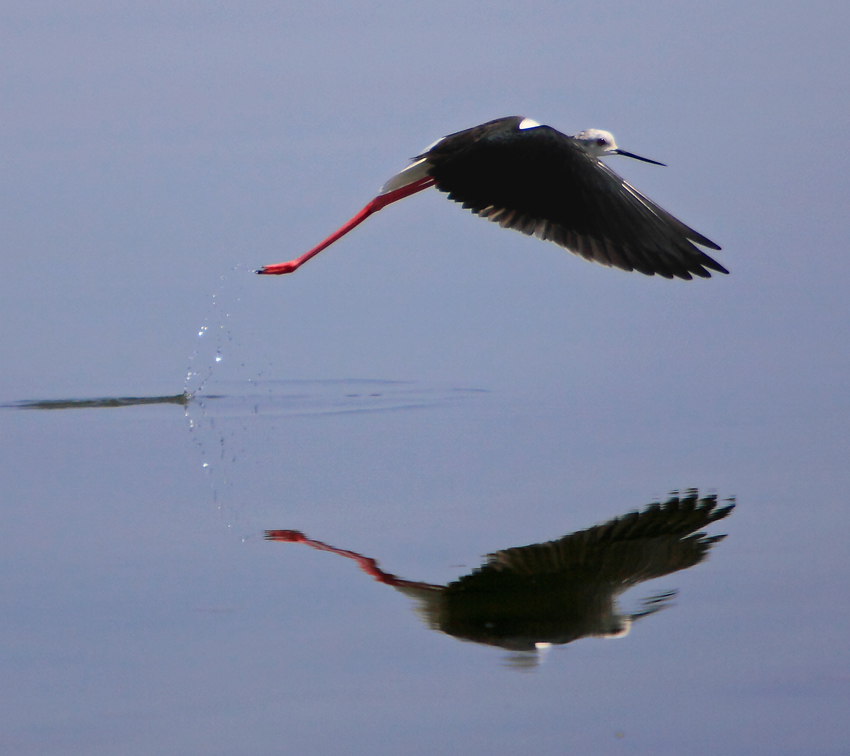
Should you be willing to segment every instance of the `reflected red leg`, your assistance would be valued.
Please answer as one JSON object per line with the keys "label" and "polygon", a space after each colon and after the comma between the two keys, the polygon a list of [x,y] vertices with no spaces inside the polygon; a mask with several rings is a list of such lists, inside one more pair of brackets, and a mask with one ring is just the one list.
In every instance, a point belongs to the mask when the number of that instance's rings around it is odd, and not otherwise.
{"label": "reflected red leg", "polygon": [[441,590],[438,586],[403,579],[380,569],[376,560],[353,551],[336,548],[320,541],[308,538],[301,532],[295,530],[265,530],[265,536],[266,540],[303,543],[315,549],[332,553],[355,561],[362,570],[379,582],[395,587],[413,587],[423,590]]}

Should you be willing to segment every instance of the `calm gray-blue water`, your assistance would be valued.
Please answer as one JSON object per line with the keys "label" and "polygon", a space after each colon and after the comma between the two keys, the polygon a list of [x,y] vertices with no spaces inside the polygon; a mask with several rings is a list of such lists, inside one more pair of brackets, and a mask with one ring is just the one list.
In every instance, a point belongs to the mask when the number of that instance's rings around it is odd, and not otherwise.
{"label": "calm gray-blue water", "polygon": [[[848,533],[850,474],[848,158],[839,134],[850,113],[846,91],[848,10],[765,3],[697,9],[604,2],[577,8],[549,2],[396,5],[166,3],[138,6],[92,2],[17,4],[0,11],[0,256],[0,636],[0,752],[20,755],[353,753],[846,754],[850,694]],[[702,281],[668,281],[604,268],[474,217],[431,190],[389,207],[288,278],[255,277],[251,269],[300,255],[368,202],[383,182],[436,137],[514,112],[572,133],[591,126],[612,130],[623,148],[669,164],[665,169],[612,158],[612,168],[723,248],[716,256],[732,273]]]}

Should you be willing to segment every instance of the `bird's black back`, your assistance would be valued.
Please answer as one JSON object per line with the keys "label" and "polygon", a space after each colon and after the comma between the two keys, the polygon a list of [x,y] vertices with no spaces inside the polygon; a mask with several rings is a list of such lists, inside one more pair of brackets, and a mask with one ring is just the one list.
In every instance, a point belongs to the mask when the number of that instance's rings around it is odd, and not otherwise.
{"label": "bird's black back", "polygon": [[682,223],[644,196],[599,160],[587,154],[572,138],[546,125],[520,129],[521,116],[498,119],[443,138],[422,156],[430,163],[429,172],[437,188],[468,209],[500,225],[548,240],[601,264],[672,278],[710,277],[709,269],[726,273],[726,269],[696,247],[694,243],[717,250],[718,246]]}

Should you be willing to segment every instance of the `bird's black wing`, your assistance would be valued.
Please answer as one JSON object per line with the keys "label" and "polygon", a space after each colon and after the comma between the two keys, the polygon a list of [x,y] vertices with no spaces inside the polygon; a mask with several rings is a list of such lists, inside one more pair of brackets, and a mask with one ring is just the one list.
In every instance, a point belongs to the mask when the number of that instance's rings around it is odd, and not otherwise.
{"label": "bird's black wing", "polygon": [[519,130],[520,117],[500,119],[444,138],[423,154],[436,187],[471,211],[500,225],[553,242],[586,259],[627,270],[671,278],[711,277],[709,271],[729,272],[695,245],[720,250],[716,244],[681,222],[638,191],[600,161],[586,154],[571,138],[545,125]]}

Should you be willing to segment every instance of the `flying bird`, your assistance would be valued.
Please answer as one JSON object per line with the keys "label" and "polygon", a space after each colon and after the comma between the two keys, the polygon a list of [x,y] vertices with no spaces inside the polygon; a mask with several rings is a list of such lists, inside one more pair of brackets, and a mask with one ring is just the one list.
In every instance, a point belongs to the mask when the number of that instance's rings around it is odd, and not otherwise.
{"label": "flying bird", "polygon": [[288,262],[265,266],[256,272],[265,275],[286,274],[295,270],[383,207],[432,186],[474,213],[500,225],[559,245],[588,260],[625,270],[671,278],[710,277],[712,271],[727,274],[727,270],[698,247],[720,250],[718,245],[672,216],[610,169],[600,158],[619,155],[658,165],[665,165],[618,148],[611,133],[591,128],[572,137],[520,115],[495,120],[440,138],[384,184],[377,196],[336,232],[300,257]]}

